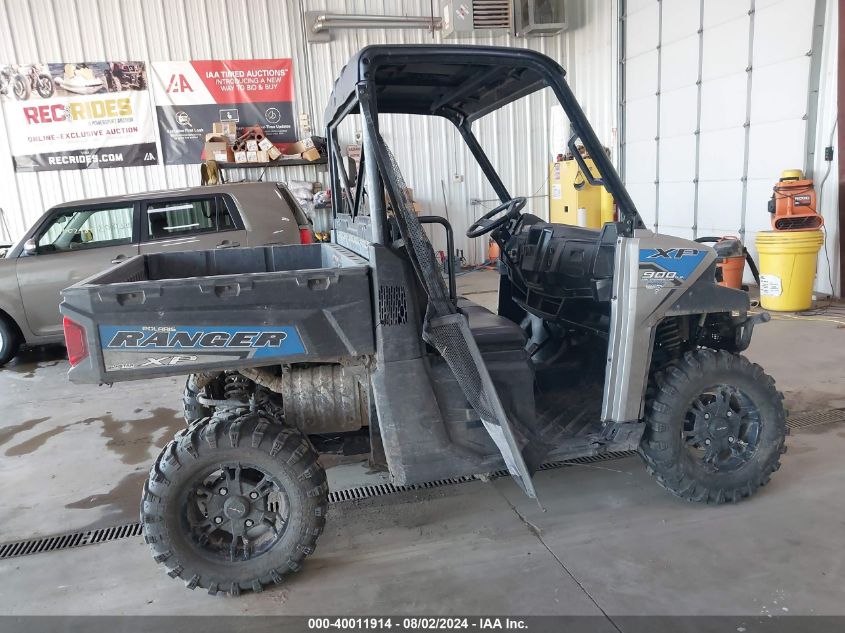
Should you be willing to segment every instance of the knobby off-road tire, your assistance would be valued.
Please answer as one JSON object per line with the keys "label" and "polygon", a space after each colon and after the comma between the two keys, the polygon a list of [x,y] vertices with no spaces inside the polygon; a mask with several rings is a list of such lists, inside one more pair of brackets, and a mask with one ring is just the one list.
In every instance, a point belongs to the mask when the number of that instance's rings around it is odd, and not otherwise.
{"label": "knobby off-road tire", "polygon": [[780,466],[780,455],[786,452],[785,437],[788,433],[782,394],[777,390],[773,379],[743,356],[722,351],[699,350],[685,355],[656,374],[649,390],[646,407],[646,427],[639,451],[650,472],[662,486],[678,497],[691,501],[710,503],[737,502],[752,495],[769,481],[771,476]]}
{"label": "knobby off-road tire", "polygon": [[203,418],[211,417],[214,412],[214,408],[203,405],[198,402],[197,397],[201,391],[207,391],[207,389],[201,390],[197,388],[195,381],[195,376],[192,374],[188,376],[183,393],[183,414],[187,425],[189,426]]}
{"label": "knobby off-road tire", "polygon": [[178,434],[162,451],[151,470],[141,500],[141,521],[155,561],[163,565],[170,577],[182,579],[189,589],[202,588],[213,594],[220,592],[237,595],[243,590],[261,591],[264,585],[282,582],[284,575],[300,570],[306,556],[312,553],[325,524],[328,488],[325,473],[309,440],[297,430],[281,427],[259,413],[224,414],[200,421]]}

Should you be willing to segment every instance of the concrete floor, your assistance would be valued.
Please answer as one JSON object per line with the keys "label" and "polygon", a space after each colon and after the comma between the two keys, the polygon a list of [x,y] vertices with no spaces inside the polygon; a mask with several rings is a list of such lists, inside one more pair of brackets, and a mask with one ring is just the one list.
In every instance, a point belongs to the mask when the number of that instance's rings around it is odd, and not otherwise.
{"label": "concrete floor", "polygon": [[[626,615],[654,614],[845,615],[845,555],[842,548],[845,426],[834,424],[793,432],[781,470],[758,496],[737,506],[702,507],[681,502],[655,485],[637,457],[543,472],[535,478],[544,512],[508,479],[473,483],[331,506],[327,529],[304,569],[285,585],[235,599],[214,598],[184,589],[155,566],[141,538],[0,561],[0,577],[15,581],[0,583],[0,614],[345,614],[392,613]],[[74,386],[66,381],[63,350],[55,348],[28,352],[0,374],[3,417],[0,421],[0,542],[135,521],[142,482],[157,451],[182,425],[180,408],[181,379],[171,378],[106,387]],[[845,364],[841,359],[845,329],[834,322],[777,320],[758,328],[748,356],[765,367],[786,394],[791,413],[845,406]],[[481,303],[495,304],[495,274],[480,272],[459,277],[461,291]],[[351,463],[328,470],[333,490],[384,479],[368,473],[364,463]]]}

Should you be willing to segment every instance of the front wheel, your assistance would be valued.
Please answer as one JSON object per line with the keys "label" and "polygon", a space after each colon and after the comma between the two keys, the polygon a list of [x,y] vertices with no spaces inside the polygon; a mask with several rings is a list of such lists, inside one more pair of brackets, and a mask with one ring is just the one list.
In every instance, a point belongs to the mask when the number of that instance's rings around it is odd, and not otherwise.
{"label": "front wheel", "polygon": [[243,590],[261,591],[266,584],[281,582],[286,574],[299,570],[305,557],[312,553],[325,524],[328,487],[324,470],[317,461],[317,454],[306,437],[295,429],[283,428],[259,413],[234,414],[224,413],[197,423],[180,433],[164,448],[150,472],[141,501],[141,516],[146,542],[150,545],[155,561],[165,566],[170,577],[182,579],[189,589],[202,588],[213,594],[220,592],[237,595]]}
{"label": "front wheel", "polygon": [[658,483],[677,496],[690,501],[711,503],[736,502],[749,497],[768,482],[773,472],[780,468],[780,455],[785,453],[786,417],[782,394],[777,390],[773,379],[741,355],[723,351],[700,350],[688,353],[655,376],[646,411],[646,428],[639,451]]}
{"label": "front wheel", "polygon": [[20,74],[15,74],[12,79],[12,92],[15,98],[22,101],[29,99],[31,92],[30,82],[28,78]]}

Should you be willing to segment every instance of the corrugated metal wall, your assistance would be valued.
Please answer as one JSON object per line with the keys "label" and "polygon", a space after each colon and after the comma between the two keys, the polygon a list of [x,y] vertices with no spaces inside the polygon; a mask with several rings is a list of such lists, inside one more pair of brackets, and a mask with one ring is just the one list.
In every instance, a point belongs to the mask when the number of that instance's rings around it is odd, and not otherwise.
{"label": "corrugated metal wall", "polygon": [[[323,110],[337,72],[355,51],[370,43],[438,43],[441,37],[423,30],[333,30],[331,43],[306,43],[304,28],[304,11],[319,11],[353,14],[426,15],[440,13],[439,2],[415,0],[1,0],[0,5],[0,61],[9,62],[141,59],[145,61],[292,57],[294,65],[295,113],[308,113],[315,131],[323,129]],[[456,133],[444,121],[419,118],[410,122],[394,116],[382,129],[424,213],[448,214],[459,237],[487,203],[471,204],[471,200],[491,200],[494,193],[481,179]],[[567,3],[569,30],[562,35],[544,38],[481,37],[466,40],[471,43],[530,47],[552,56],[567,69],[569,80],[604,144],[616,148],[616,1],[575,0]],[[65,200],[193,185],[199,181],[198,166],[165,166],[16,174],[13,170],[3,121],[0,127],[0,207],[5,208],[13,238],[19,236],[47,207]],[[534,213],[547,215],[549,96],[537,95],[528,104],[507,108],[479,126],[480,138],[511,192],[539,196],[531,200]],[[326,180],[316,166],[271,169],[268,180]],[[458,237],[457,244],[471,264],[485,259],[486,244]],[[232,179],[258,176],[258,171],[228,172]],[[435,238],[435,246],[442,249],[442,240]]]}

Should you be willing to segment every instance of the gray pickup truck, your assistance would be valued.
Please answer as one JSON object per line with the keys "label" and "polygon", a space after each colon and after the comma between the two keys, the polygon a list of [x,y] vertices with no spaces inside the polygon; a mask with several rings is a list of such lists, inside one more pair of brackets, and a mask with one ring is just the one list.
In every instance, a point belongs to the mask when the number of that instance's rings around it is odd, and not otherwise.
{"label": "gray pickup truck", "polygon": [[63,342],[62,324],[59,312],[60,290],[134,255],[248,246],[298,244],[311,229],[308,218],[283,184],[258,182],[196,187],[93,199],[60,204],[48,210],[0,260],[0,366],[13,359],[22,344],[35,345]]}

